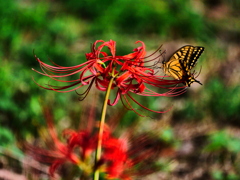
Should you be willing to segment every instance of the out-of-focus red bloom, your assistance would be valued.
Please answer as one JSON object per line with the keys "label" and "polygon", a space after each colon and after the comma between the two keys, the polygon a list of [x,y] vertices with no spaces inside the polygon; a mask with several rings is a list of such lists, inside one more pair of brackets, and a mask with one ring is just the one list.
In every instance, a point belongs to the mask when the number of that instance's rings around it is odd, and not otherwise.
{"label": "out-of-focus red bloom", "polygon": [[131,168],[132,166],[132,164],[130,158],[129,158],[127,153],[128,151],[128,146],[127,141],[128,140],[124,139],[108,138],[110,139],[105,139],[103,142],[104,151],[103,158],[103,162],[106,162],[107,164],[106,166],[107,178],[113,179],[111,178],[127,179],[125,180],[132,179],[127,175],[125,170]]}
{"label": "out-of-focus red bloom", "polygon": [[118,139],[113,137],[109,128],[105,125],[104,129],[103,138],[102,150],[103,150],[101,158],[95,165],[92,164],[94,157],[94,153],[97,147],[98,133],[91,133],[87,131],[83,130],[80,131],[68,130],[63,131],[63,134],[66,139],[66,143],[61,142],[57,137],[57,135],[51,122],[49,120],[48,125],[48,129],[54,142],[51,150],[42,149],[37,147],[32,146],[28,146],[32,156],[39,162],[50,163],[50,167],[49,171],[52,176],[57,168],[67,162],[71,162],[72,164],[76,165],[87,175],[91,175],[96,168],[102,169],[100,171],[106,173],[107,178],[112,179],[119,178],[125,180],[129,180],[131,179],[129,175],[125,173],[125,169],[129,169],[131,166],[131,161],[127,155],[128,151],[126,139]]}
{"label": "out-of-focus red bloom", "polygon": [[[71,130],[67,130],[63,132],[64,137],[68,140],[67,141],[66,143],[61,142],[58,138],[52,122],[48,121],[48,130],[50,134],[53,141],[52,145],[50,150],[40,148],[33,146],[29,146],[28,144],[27,148],[32,156],[38,161],[40,162],[47,163],[51,164],[49,171],[50,174],[53,175],[57,168],[67,162],[70,162],[80,167],[85,167],[84,171],[90,172],[90,166],[87,170],[86,166],[84,166],[84,162],[87,157],[88,156],[95,150],[96,146],[96,140],[92,139],[90,136],[89,132],[85,131],[76,132]],[[76,150],[77,146],[80,153],[79,155]]]}
{"label": "out-of-focus red bloom", "polygon": [[[101,91],[106,91],[111,79],[114,78],[114,81],[112,85],[112,89],[117,89],[116,97],[113,102],[108,101],[108,105],[116,105],[120,98],[126,108],[135,111],[135,110],[130,103],[131,100],[143,108],[154,112],[161,113],[161,111],[157,111],[151,110],[136,101],[131,94],[135,94],[143,96],[176,96],[185,92],[184,87],[176,87],[176,85],[182,82],[174,80],[163,79],[167,76],[157,76],[153,69],[156,68],[158,60],[162,55],[162,53],[151,59],[160,49],[159,47],[152,55],[146,57],[145,44],[141,41],[136,41],[142,45],[132,51],[135,52],[122,56],[116,56],[116,42],[112,40],[106,42],[102,40],[97,40],[92,47],[92,52],[86,54],[87,61],[76,66],[68,67],[61,66],[54,63],[55,66],[49,65],[43,62],[35,56],[43,72],[35,71],[41,74],[49,77],[54,80],[65,83],[69,83],[68,85],[62,86],[55,86],[50,84],[46,87],[38,85],[46,89],[61,92],[68,92],[76,90],[84,86],[89,86],[81,95],[81,99],[84,99],[90,90],[93,83]],[[151,86],[161,88],[168,89],[168,91],[164,93],[158,93],[150,89]],[[79,78],[72,80],[59,79],[70,76],[79,73]],[[110,50],[110,54],[101,50],[106,47]],[[154,65],[147,66],[144,64],[152,62]],[[102,43],[98,46],[96,45]]]}

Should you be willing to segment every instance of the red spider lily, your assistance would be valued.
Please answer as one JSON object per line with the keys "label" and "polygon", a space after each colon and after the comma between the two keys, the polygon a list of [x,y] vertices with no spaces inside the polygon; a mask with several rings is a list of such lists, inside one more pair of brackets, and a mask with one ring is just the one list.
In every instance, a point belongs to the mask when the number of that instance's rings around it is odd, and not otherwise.
{"label": "red spider lily", "polygon": [[128,148],[126,139],[122,139],[110,138],[104,140],[103,143],[104,150],[103,159],[104,162],[107,162],[106,170],[107,174],[107,177],[111,179],[112,178],[117,178],[115,177],[122,179],[132,179],[125,173],[124,173],[126,169],[129,169],[132,165],[131,161],[127,154]]}
{"label": "red spider lily", "polygon": [[[111,79],[114,79],[112,86],[112,89],[117,89],[116,97],[113,102],[108,101],[108,105],[116,105],[120,98],[125,106],[125,107],[136,112],[130,103],[131,100],[143,108],[153,112],[162,113],[162,111],[157,111],[151,110],[136,101],[131,94],[135,94],[143,96],[176,96],[185,92],[185,87],[176,87],[176,85],[182,82],[174,80],[163,79],[167,76],[157,76],[154,69],[158,63],[155,63],[150,66],[145,66],[145,63],[156,62],[161,57],[163,53],[149,60],[148,59],[157,53],[160,49],[159,47],[154,53],[149,56],[146,56],[145,44],[141,41],[136,42],[142,45],[132,51],[135,52],[122,56],[116,56],[116,42],[112,40],[106,42],[102,40],[97,40],[92,47],[92,52],[86,54],[87,61],[78,65],[70,67],[64,67],[54,63],[55,66],[49,65],[43,62],[35,56],[36,60],[39,62],[42,72],[36,71],[41,74],[49,77],[54,80],[65,83],[70,83],[69,85],[61,86],[48,85],[47,87],[40,86],[46,89],[61,92],[69,92],[87,85],[87,89],[81,94],[81,101],[86,97],[92,86],[95,82],[96,87],[101,91],[106,91]],[[151,86],[161,88],[168,89],[167,93],[158,93],[148,88],[147,86]],[[77,74],[80,73],[79,78],[72,80],[65,80],[59,79]],[[110,54],[101,50],[106,46],[110,50]],[[97,46],[98,43],[102,43],[98,47]]]}
{"label": "red spider lily", "polygon": [[28,145],[27,147],[31,154],[37,161],[51,164],[49,171],[52,176],[57,169],[65,163],[69,162],[78,167],[84,177],[88,177],[97,169],[105,173],[107,179],[114,179],[131,180],[133,176],[144,176],[155,172],[159,170],[152,166],[157,161],[160,156],[170,156],[173,152],[169,144],[159,141],[158,137],[144,133],[137,136],[133,135],[133,129],[124,135],[125,138],[117,138],[113,137],[111,128],[105,124],[103,127],[102,142],[102,151],[100,159],[93,165],[92,163],[97,146],[98,137],[98,133],[95,132],[93,127],[88,130],[82,130],[76,131],[68,129],[62,132],[66,141],[64,142],[59,140],[53,124],[53,117],[48,108],[44,108],[44,113],[47,120],[48,130],[53,141],[49,147],[51,149],[48,150]]}
{"label": "red spider lily", "polygon": [[73,130],[66,130],[62,133],[66,139],[66,143],[61,142],[57,137],[57,135],[51,121],[48,121],[48,129],[51,136],[53,140],[54,147],[50,150],[43,149],[36,147],[28,145],[27,147],[31,154],[37,161],[51,164],[49,171],[52,176],[58,167],[62,165],[67,162],[69,162],[79,167],[83,173],[89,176],[93,172],[95,168],[101,169],[101,171],[106,173],[107,177],[111,179],[118,178],[125,180],[129,180],[131,178],[124,172],[126,167],[127,168],[131,167],[131,164],[127,154],[127,144],[126,140],[122,139],[118,139],[113,137],[110,130],[106,125],[104,126],[103,141],[102,147],[103,151],[101,158],[95,165],[91,164],[90,158],[94,158],[94,153],[96,149],[98,136],[97,133],[91,133],[85,130],[82,130],[77,132]]}

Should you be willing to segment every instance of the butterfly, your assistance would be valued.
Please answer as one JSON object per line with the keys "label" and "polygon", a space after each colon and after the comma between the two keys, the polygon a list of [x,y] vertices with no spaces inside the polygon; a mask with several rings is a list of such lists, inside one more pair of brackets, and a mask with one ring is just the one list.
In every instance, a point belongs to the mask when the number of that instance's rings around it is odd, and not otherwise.
{"label": "butterfly", "polygon": [[204,47],[188,45],[182,47],[175,52],[173,54],[168,61],[163,61],[163,69],[166,74],[174,78],[175,79],[184,81],[183,82],[183,84],[189,87],[194,82],[196,82],[202,85],[200,81],[196,80],[191,72],[191,70],[196,64],[198,59],[204,50]]}

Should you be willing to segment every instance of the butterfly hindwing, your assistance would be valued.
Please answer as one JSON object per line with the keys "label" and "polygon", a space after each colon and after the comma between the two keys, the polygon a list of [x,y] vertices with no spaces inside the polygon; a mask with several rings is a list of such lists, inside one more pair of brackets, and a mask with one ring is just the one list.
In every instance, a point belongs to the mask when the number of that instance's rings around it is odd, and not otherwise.
{"label": "butterfly hindwing", "polygon": [[176,59],[172,59],[168,61],[169,62],[164,63],[164,69],[165,73],[171,76],[176,79],[180,80],[183,75],[183,72],[182,67],[179,61],[174,60]]}

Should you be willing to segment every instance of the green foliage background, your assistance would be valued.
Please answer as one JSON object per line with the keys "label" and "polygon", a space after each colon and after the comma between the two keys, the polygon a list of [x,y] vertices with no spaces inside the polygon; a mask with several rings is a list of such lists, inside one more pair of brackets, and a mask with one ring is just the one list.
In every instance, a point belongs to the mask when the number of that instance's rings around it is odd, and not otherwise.
{"label": "green foliage background", "polygon": [[[201,69],[201,73],[198,78],[204,85],[193,84],[184,95],[174,98],[140,98],[153,109],[165,109],[172,105],[172,110],[165,115],[155,115],[154,119],[165,122],[163,126],[159,124],[159,131],[163,131],[163,136],[173,143],[177,141],[182,145],[178,146],[180,152],[182,146],[189,141],[194,145],[195,150],[190,159],[181,157],[175,161],[187,163],[195,161],[194,157],[212,157],[207,171],[201,163],[197,165],[204,169],[206,179],[231,180],[239,179],[240,121],[240,89],[239,85],[240,73],[240,24],[239,15],[240,1],[220,0],[213,1],[209,0],[171,0],[167,1],[161,0],[156,1],[142,0],[82,0],[47,0],[43,1],[27,0],[0,0],[0,83],[0,152],[2,156],[0,162],[3,168],[7,167],[11,169],[7,164],[11,161],[7,156],[13,156],[20,161],[25,155],[21,152],[21,142],[42,138],[41,131],[47,131],[42,109],[47,105],[54,115],[56,124],[60,131],[66,128],[78,129],[80,119],[90,106],[89,102],[79,102],[76,93],[72,92],[63,94],[44,90],[40,88],[33,82],[32,77],[40,84],[47,84],[49,79],[34,72],[30,68],[39,69],[38,64],[35,60],[34,53],[44,62],[50,63],[49,59],[64,66],[71,66],[85,62],[85,53],[90,52],[90,45],[96,40],[101,39],[107,41],[111,39],[117,42],[117,54],[129,54],[135,46],[135,41],[141,40],[146,43],[148,52],[153,51],[162,44],[168,55],[182,45],[191,44],[205,47],[205,51],[198,63],[197,70]],[[126,127],[136,120],[145,121],[131,112],[123,114],[122,126]],[[168,179],[175,175],[181,179],[185,174],[179,176],[180,170],[173,169],[166,171]],[[98,113],[102,105],[97,102],[96,107]],[[23,173],[22,167],[20,162],[16,167]],[[121,104],[116,107],[112,107],[116,113]],[[199,137],[203,146],[198,146]],[[227,161],[231,166],[225,165]],[[189,135],[183,135],[182,131]],[[99,101],[103,95],[100,94]]]}

